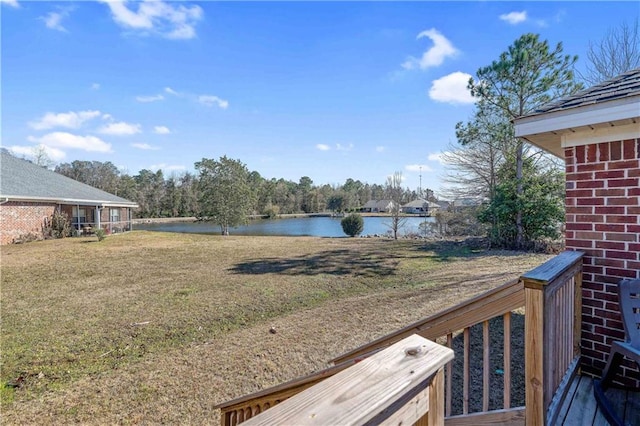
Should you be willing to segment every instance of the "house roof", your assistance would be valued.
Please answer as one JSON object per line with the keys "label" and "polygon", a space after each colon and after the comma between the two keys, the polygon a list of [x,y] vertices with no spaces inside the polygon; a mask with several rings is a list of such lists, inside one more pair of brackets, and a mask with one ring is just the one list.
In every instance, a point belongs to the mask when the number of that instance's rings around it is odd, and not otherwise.
{"label": "house roof", "polygon": [[539,108],[532,113],[514,120],[516,136],[525,138],[532,143],[560,157],[564,156],[564,147],[577,145],[576,139],[571,136],[579,132],[581,140],[590,140],[595,143],[611,134],[614,127],[618,138],[634,137],[640,129],[640,68],[626,72],[619,76]]}
{"label": "house roof", "polygon": [[417,199],[403,205],[401,206],[404,208],[421,208],[426,206],[428,207],[432,207],[433,203],[430,203],[429,201],[422,199]]}
{"label": "house roof", "polygon": [[136,203],[114,195],[77,181],[24,160],[15,157],[1,149],[0,163],[0,198],[15,201],[29,201],[52,202],[63,204],[89,205],[119,207],[137,207]]}
{"label": "house roof", "polygon": [[369,200],[363,207],[363,208],[380,209],[384,209],[389,208],[390,205],[394,205],[392,200]]}

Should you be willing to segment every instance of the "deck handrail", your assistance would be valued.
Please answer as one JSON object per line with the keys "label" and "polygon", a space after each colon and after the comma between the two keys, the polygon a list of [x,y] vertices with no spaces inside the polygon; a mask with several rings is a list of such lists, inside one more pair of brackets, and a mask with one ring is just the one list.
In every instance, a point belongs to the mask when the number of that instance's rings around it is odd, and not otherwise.
{"label": "deck handrail", "polygon": [[299,425],[310,424],[323,425],[352,424],[356,425],[393,424],[413,424],[421,420],[429,424],[444,424],[444,391],[443,366],[454,357],[452,350],[416,335],[412,335],[290,398],[273,408],[249,419],[244,424],[248,426],[283,424]]}
{"label": "deck handrail", "polygon": [[333,366],[310,374],[303,377],[294,379],[276,386],[262,390],[258,392],[240,397],[217,405],[212,408],[216,409],[221,409],[221,426],[234,426],[241,421],[252,417],[276,405],[289,398],[355,364],[355,361],[349,361],[339,365]]}
{"label": "deck handrail", "polygon": [[526,337],[525,366],[525,397],[526,405],[525,416],[528,424],[534,425],[553,424],[557,415],[556,408],[560,406],[565,392],[560,386],[568,371],[576,368],[580,354],[582,278],[582,258],[585,253],[574,251],[565,251],[542,265],[526,273],[521,277],[525,287],[525,333]]}

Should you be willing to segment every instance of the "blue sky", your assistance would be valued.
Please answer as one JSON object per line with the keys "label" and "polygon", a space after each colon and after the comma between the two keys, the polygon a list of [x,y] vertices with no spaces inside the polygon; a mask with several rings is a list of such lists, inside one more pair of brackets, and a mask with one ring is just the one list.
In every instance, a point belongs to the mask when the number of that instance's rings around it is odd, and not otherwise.
{"label": "blue sky", "polygon": [[423,186],[439,191],[445,168],[437,158],[455,139],[454,124],[469,119],[474,108],[465,87],[469,77],[495,59],[520,35],[533,31],[554,45],[562,41],[566,53],[579,55],[578,69],[584,69],[589,41],[599,41],[609,29],[640,15],[638,2],[190,2],[101,2],[52,2],[1,0],[1,145],[27,157],[40,145],[56,163],[78,160],[110,161],[132,176],[142,169],[161,170],[166,174],[193,170],[194,161],[223,156],[238,159],[263,176],[295,180],[307,175],[317,184],[341,184],[348,178],[383,184],[388,175],[401,170],[407,187],[417,189],[421,172]]}

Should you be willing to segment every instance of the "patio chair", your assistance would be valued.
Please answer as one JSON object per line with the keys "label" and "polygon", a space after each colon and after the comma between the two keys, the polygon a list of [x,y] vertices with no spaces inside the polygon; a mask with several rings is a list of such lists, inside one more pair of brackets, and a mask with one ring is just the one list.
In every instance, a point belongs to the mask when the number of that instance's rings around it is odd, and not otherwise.
{"label": "patio chair", "polygon": [[612,343],[606,366],[603,372],[601,380],[594,380],[594,394],[599,407],[609,423],[614,426],[620,426],[624,425],[622,421],[613,408],[611,403],[605,394],[606,389],[611,386],[616,373],[620,366],[624,357],[633,360],[640,366],[640,279],[624,280],[619,284],[618,291],[619,304],[625,333],[625,341],[616,341]]}

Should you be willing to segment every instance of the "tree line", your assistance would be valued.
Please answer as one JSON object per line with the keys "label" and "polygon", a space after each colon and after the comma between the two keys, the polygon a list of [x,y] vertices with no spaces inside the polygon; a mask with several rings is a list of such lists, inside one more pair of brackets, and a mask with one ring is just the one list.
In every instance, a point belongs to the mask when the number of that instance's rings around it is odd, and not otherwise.
{"label": "tree line", "polygon": [[[162,170],[153,171],[144,169],[133,175],[122,173],[112,162],[88,161],[75,161],[57,165],[54,170],[58,173],[137,203],[139,207],[133,214],[138,218],[183,217],[201,217],[210,216],[212,205],[217,204],[230,206],[232,199],[221,200],[219,194],[224,193],[228,197],[239,197],[248,201],[246,214],[273,217],[283,214],[312,213],[329,211],[340,212],[357,210],[369,201],[391,197],[386,185],[368,183],[350,178],[341,184],[316,184],[307,176],[301,177],[297,182],[280,178],[265,178],[256,171],[249,171],[243,163],[223,156],[218,160],[204,158],[195,164],[196,173],[186,172],[165,175]],[[239,184],[232,189],[212,191],[212,177],[227,170],[230,179]],[[406,203],[422,196],[434,200],[433,190],[425,189],[422,194],[408,188],[402,188],[400,192],[400,203]]]}

